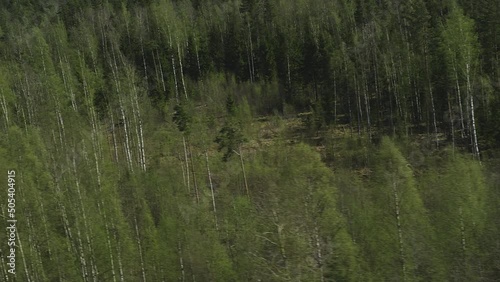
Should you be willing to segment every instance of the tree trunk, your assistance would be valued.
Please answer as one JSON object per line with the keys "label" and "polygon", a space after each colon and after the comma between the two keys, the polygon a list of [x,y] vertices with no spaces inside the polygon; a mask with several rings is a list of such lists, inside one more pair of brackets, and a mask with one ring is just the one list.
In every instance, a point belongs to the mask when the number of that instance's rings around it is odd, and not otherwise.
{"label": "tree trunk", "polygon": [[455,62],[453,62],[453,66],[455,77],[455,81],[457,90],[457,94],[459,109],[460,114],[461,130],[461,137],[464,138],[465,134],[465,130],[464,119],[461,92],[458,75],[457,70],[455,64]]}
{"label": "tree trunk", "polygon": [[16,229],[16,236],[18,244],[19,244],[20,256],[22,259],[23,264],[26,278],[26,281],[31,282],[32,280],[29,274],[28,269],[29,269],[26,262],[26,258],[23,247],[21,238],[19,236],[18,229]]}
{"label": "tree trunk", "polygon": [[239,148],[239,152],[238,154],[240,158],[240,161],[243,174],[244,179],[244,183],[247,196],[250,200],[250,197],[248,185],[247,180],[246,173],[244,165],[242,153],[241,149],[241,145]]}
{"label": "tree trunk", "polygon": [[455,137],[454,120],[452,114],[451,103],[450,99],[450,95],[451,94],[447,93],[449,113],[449,116],[451,128],[452,146],[452,151],[454,156],[455,148]]}
{"label": "tree trunk", "polygon": [[66,91],[69,92],[70,96],[71,103],[72,107],[75,112],[77,111],[77,108],[75,96],[72,89],[71,84],[66,80],[68,80],[66,77],[65,68],[62,61],[61,56],[58,51],[59,62],[61,70],[61,75],[63,79],[64,86]]}
{"label": "tree trunk", "polygon": [[355,93],[357,104],[357,122],[358,132],[358,136],[361,136],[361,125],[363,117],[362,114],[361,98],[360,96],[357,79],[357,75],[355,73],[354,75],[354,81]]}
{"label": "tree trunk", "polygon": [[[97,281],[97,272],[98,274],[97,266],[94,261],[95,256],[92,248],[93,244],[91,240],[89,235],[92,231],[91,226],[88,224],[87,215],[80,187],[80,183],[77,176],[76,156],[76,152],[73,148],[73,155],[72,159],[73,167],[73,174],[75,178],[75,185],[78,198],[83,221],[86,242],[88,250],[90,254],[90,258],[89,260],[92,277],[92,280]],[[80,230],[77,226],[79,236],[80,238]],[[82,249],[82,255],[83,253],[83,247]],[[81,245],[81,238],[80,243]]]}
{"label": "tree trunk", "polygon": [[[131,105],[132,103],[133,114],[135,121],[135,128],[138,144],[138,151],[139,163],[143,171],[146,171],[145,147],[144,144],[142,119],[140,111],[140,108],[138,103],[137,90],[134,84],[132,84],[133,93],[130,95],[132,95],[131,100],[132,98]],[[130,78],[131,80],[132,82],[132,78]]]}
{"label": "tree trunk", "polygon": [[169,39],[170,51],[172,52],[171,56],[172,70],[173,70],[174,82],[176,98],[176,102],[179,103],[179,95],[177,78],[175,64],[175,60],[172,47],[172,39],[170,33],[169,35]]}
{"label": "tree trunk", "polygon": [[286,271],[286,275],[288,276],[288,264],[286,252],[284,243],[285,241],[284,236],[282,232],[284,225],[279,222],[279,219],[276,211],[274,209],[272,210],[274,225],[275,223],[276,230],[278,237],[278,242],[280,250],[280,254],[283,261],[283,266]]}
{"label": "tree trunk", "polygon": [[470,66],[467,62],[466,67],[467,87],[467,91],[469,96],[470,102],[471,121],[472,125],[473,147],[474,154],[477,159],[480,160],[480,153],[478,143],[476,127],[475,118],[474,101],[470,80]]}
{"label": "tree trunk", "polygon": [[129,169],[133,172],[133,168],[132,157],[130,142],[130,137],[128,127],[128,120],[126,117],[125,112],[123,107],[123,103],[121,98],[119,98],[119,105],[122,118],[125,135],[125,151],[128,165]]}
{"label": "tree trunk", "polygon": [[214,189],[211,174],[209,165],[208,152],[206,151],[205,153],[207,169],[207,173],[209,181],[211,193],[212,202],[214,217],[215,227],[217,231],[219,230],[218,225],[218,220],[216,208],[216,204],[215,200]]}
{"label": "tree trunk", "polygon": [[181,273],[181,281],[184,282],[185,280],[185,268],[182,254],[182,250],[180,241],[179,239],[177,248],[179,259],[179,261]]}
{"label": "tree trunk", "polygon": [[248,32],[248,36],[250,48],[250,78],[252,83],[255,79],[255,70],[254,63],[253,46],[252,35],[251,30],[250,21],[247,21]]}
{"label": "tree trunk", "polygon": [[[102,212],[103,216],[103,219],[105,227],[106,239],[106,244],[108,248],[109,256],[111,267],[112,280],[116,282],[116,273],[113,254],[112,245],[110,237],[110,231],[108,223],[108,219],[106,215],[105,211]],[[101,205],[98,201],[98,207],[100,211],[102,210]]]}
{"label": "tree trunk", "polygon": [[[116,246],[115,247],[117,251],[117,255],[118,265],[120,280],[121,282],[125,281],[125,278],[123,268],[121,253],[121,246],[119,238],[117,236],[117,232],[114,232],[113,238],[114,236],[114,241],[116,242]],[[114,223],[112,221],[112,226],[113,230],[116,230],[116,227]]]}
{"label": "tree trunk", "polygon": [[118,153],[117,141],[115,129],[115,124],[113,116],[114,116],[112,111],[110,109],[109,114],[109,115],[111,119],[111,129],[113,144],[114,155],[114,159],[115,163],[117,163],[119,162]]}
{"label": "tree trunk", "polygon": [[162,88],[165,95],[166,89],[166,85],[164,79],[163,69],[160,57],[159,56],[158,50],[156,50],[156,54],[158,59],[159,64],[160,74],[162,84]]}
{"label": "tree trunk", "polygon": [[177,41],[177,48],[179,61],[180,71],[181,80],[183,87],[183,89],[185,96],[186,101],[188,98],[186,86],[183,73],[183,69],[181,53],[179,44]]}
{"label": "tree trunk", "polygon": [[191,193],[190,186],[190,181],[189,164],[187,148],[186,140],[183,132],[182,134],[183,146],[184,150],[184,154],[186,173],[186,186],[188,190],[189,193]]}
{"label": "tree trunk", "polygon": [[399,249],[401,265],[403,278],[403,281],[406,281],[406,262],[404,250],[403,233],[401,222],[401,215],[400,210],[399,197],[397,189],[397,184],[395,179],[393,179],[393,191],[395,210],[396,222],[397,226],[398,238]]}
{"label": "tree trunk", "polygon": [[315,219],[314,221],[314,225],[315,223],[314,230],[314,235],[316,251],[317,263],[317,267],[319,268],[321,277],[320,279],[322,279],[319,281],[323,282],[325,281],[323,265],[323,257],[321,247],[321,243],[319,233],[319,228]]}
{"label": "tree trunk", "polygon": [[248,69],[250,81],[250,83],[253,83],[252,69],[251,65],[250,52],[249,47],[250,46],[246,45],[247,58],[248,64]]}
{"label": "tree trunk", "polygon": [[334,123],[336,124],[338,123],[337,116],[337,83],[336,78],[337,80],[335,69],[333,72],[333,84],[334,90],[333,88],[334,94]]}
{"label": "tree trunk", "polygon": [[317,214],[315,214],[314,208],[310,208],[309,202],[313,200],[313,189],[311,185],[310,181],[308,181],[308,193],[306,197],[304,202],[304,206],[305,218],[312,220],[312,226],[307,225],[307,229],[312,229],[312,234],[309,234],[309,243],[311,247],[314,251],[314,256],[316,261],[316,265],[319,270],[320,274],[320,281],[323,282],[325,281],[323,264],[324,265],[323,259],[323,255],[317,217]]}
{"label": "tree trunk", "polygon": [[26,83],[20,83],[21,89],[25,99],[28,119],[28,124],[32,125],[34,120],[34,114],[33,103],[32,98],[30,92],[31,92],[30,87],[28,80],[28,76],[27,73],[24,73],[24,82]]}
{"label": "tree trunk", "polygon": [[201,70],[201,66],[199,56],[199,48],[196,40],[194,40],[195,50],[196,57],[197,63],[198,72],[200,80],[201,81],[202,74]]}
{"label": "tree trunk", "polygon": [[9,116],[7,104],[5,97],[2,90],[0,90],[0,94],[1,94],[0,98],[0,103],[2,110],[4,114],[5,126],[6,131],[9,127],[10,122],[9,121]]}
{"label": "tree trunk", "polygon": [[366,79],[366,75],[363,73],[363,83],[364,87],[363,88],[364,100],[365,108],[367,119],[367,127],[369,140],[371,140],[371,127],[370,108],[370,102],[367,94],[368,90],[368,87]]}
{"label": "tree trunk", "polygon": [[286,55],[287,65],[287,72],[288,86],[291,87],[291,75],[290,62],[289,53],[288,50]]}
{"label": "tree trunk", "polygon": [[196,203],[198,204],[200,203],[200,199],[198,187],[196,177],[194,164],[192,152],[192,148],[190,144],[188,142],[189,159],[190,157],[191,167],[191,171],[193,179],[194,193],[195,193]]}
{"label": "tree trunk", "polygon": [[[144,77],[146,82],[148,81],[148,77],[147,66],[144,51],[143,43],[142,32],[138,32],[140,33],[140,42],[142,57],[144,72]],[[142,22],[142,19],[141,20]]]}
{"label": "tree trunk", "polygon": [[145,282],[146,282],[146,275],[144,262],[143,255],[141,240],[138,227],[137,218],[135,214],[134,217],[134,221],[136,237],[136,241],[138,248],[139,256],[140,260],[140,264],[142,277],[142,281]]}
{"label": "tree trunk", "polygon": [[432,112],[434,131],[436,146],[436,148],[439,148],[439,143],[437,127],[436,115],[436,111],[434,101],[433,88],[431,80],[431,76],[429,66],[427,51],[427,45],[425,45],[424,50],[424,55],[426,70],[426,76],[429,89],[430,99]]}

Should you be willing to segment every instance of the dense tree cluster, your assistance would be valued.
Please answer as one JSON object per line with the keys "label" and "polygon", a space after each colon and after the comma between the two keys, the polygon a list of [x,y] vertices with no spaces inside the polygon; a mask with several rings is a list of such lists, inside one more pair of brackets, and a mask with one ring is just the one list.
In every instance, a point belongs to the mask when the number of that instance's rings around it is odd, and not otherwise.
{"label": "dense tree cluster", "polygon": [[[497,0],[402,1],[346,0],[151,0],[134,1],[54,0],[45,1],[23,0],[0,3],[0,172],[16,169],[18,230],[16,281],[495,281],[500,275],[500,182],[498,156],[500,133],[500,6]],[[15,281],[6,269],[6,232],[0,233],[0,280]],[[2,218],[7,218],[7,194],[0,194]],[[284,128],[298,120],[303,122],[293,130]]]}

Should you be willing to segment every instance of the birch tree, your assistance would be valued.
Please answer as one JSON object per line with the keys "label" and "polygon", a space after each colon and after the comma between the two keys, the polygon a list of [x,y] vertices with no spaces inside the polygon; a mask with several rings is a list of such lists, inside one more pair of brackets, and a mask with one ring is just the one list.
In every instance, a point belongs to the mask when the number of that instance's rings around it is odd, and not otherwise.
{"label": "birch tree", "polygon": [[[410,281],[418,277],[427,277],[432,280],[441,275],[436,255],[429,249],[425,248],[433,243],[433,232],[420,195],[417,189],[411,168],[401,153],[390,139],[385,137],[381,142],[380,148],[376,155],[377,164],[373,173],[373,181],[375,185],[370,193],[371,202],[365,212],[371,219],[361,224],[366,224],[364,231],[372,234],[362,240],[368,245],[363,247],[364,251],[375,255],[370,261],[373,273],[382,279],[397,279],[403,281]],[[386,248],[383,252],[379,248]]]}
{"label": "birch tree", "polygon": [[[477,238],[481,236],[486,229],[486,202],[487,188],[483,176],[483,172],[480,164],[468,158],[448,152],[440,162],[440,169],[427,172],[422,179],[421,187],[426,196],[426,204],[433,215],[432,221],[439,244],[439,248],[447,255],[443,258],[447,279],[459,279],[470,277],[476,277],[471,279],[482,277],[480,270],[481,253],[479,249]],[[432,159],[427,163],[433,163]]]}
{"label": "birch tree", "polygon": [[[467,132],[462,132],[470,136],[470,143],[473,155],[479,160],[480,154],[477,133],[475,100],[474,85],[477,69],[479,65],[479,43],[474,28],[474,21],[463,14],[463,10],[455,4],[444,26],[441,34],[442,40],[442,48],[446,59],[450,80],[454,81],[462,127],[462,131],[465,131],[464,122],[465,118],[467,126]],[[464,117],[463,110],[463,99],[466,104],[466,117]]]}

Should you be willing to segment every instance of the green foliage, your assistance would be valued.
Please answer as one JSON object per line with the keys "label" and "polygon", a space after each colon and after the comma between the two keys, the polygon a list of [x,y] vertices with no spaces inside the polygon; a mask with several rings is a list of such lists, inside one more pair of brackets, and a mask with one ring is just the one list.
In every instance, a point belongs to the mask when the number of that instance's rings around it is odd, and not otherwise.
{"label": "green foliage", "polygon": [[482,260],[482,253],[479,248],[478,244],[486,226],[486,197],[487,189],[485,185],[483,172],[479,164],[460,156],[445,155],[439,169],[430,172],[422,178],[422,189],[426,194],[426,204],[433,215],[432,222],[436,232],[439,246],[446,255],[444,264],[447,268],[448,279],[455,279],[459,277],[481,277],[479,264]]}
{"label": "green foliage", "polygon": [[214,140],[218,145],[218,151],[224,150],[223,161],[228,161],[229,159],[235,152],[238,153],[241,143],[245,141],[241,132],[237,127],[229,125],[225,125],[219,132],[218,136]]}
{"label": "green foliage", "polygon": [[226,111],[230,117],[235,115],[235,102],[231,94],[230,93],[227,97],[226,102]]}
{"label": "green foliage", "polygon": [[442,31],[442,48],[445,55],[450,66],[450,75],[453,75],[452,70],[456,68],[463,72],[463,75],[465,75],[466,64],[470,64],[472,68],[477,67],[479,51],[478,40],[474,30],[474,21],[463,14],[461,7],[453,7],[450,13]]}
{"label": "green foliage", "polygon": [[[375,261],[382,261],[388,264],[380,269],[390,269],[389,265],[398,272],[391,273],[385,273],[386,277],[400,277],[411,280],[419,279],[430,280],[439,279],[441,270],[436,261],[438,254],[430,247],[434,242],[434,237],[431,225],[416,185],[413,173],[408,163],[401,153],[390,139],[386,137],[381,139],[380,150],[375,157],[377,161],[374,176],[375,189],[372,195],[375,207],[379,212],[378,217],[384,220],[378,227],[387,231],[381,234],[380,238],[370,238],[375,241],[380,240],[377,246],[386,246],[385,252],[381,250],[374,253],[384,253],[388,256]],[[398,268],[402,266],[404,268],[399,272]],[[386,242],[381,244],[382,240]]]}
{"label": "green foliage", "polygon": [[[293,147],[276,147],[266,151],[252,163],[249,169],[249,181],[254,184],[251,188],[258,206],[265,210],[270,210],[272,214],[261,214],[269,221],[274,222],[274,225],[267,225],[267,230],[263,234],[273,234],[272,240],[278,244],[267,248],[276,248],[276,252],[281,252],[282,258],[266,258],[277,270],[284,271],[287,276],[317,280],[322,275],[345,280],[355,279],[357,268],[357,252],[345,231],[345,222],[336,209],[336,196],[335,189],[332,185],[332,174],[319,159],[319,155],[306,146],[301,144]],[[294,212],[296,208],[301,212]]]}
{"label": "green foliage", "polygon": [[174,107],[173,123],[174,122],[177,126],[178,130],[182,132],[185,132],[189,130],[189,124],[191,121],[191,119],[189,115],[186,110],[186,106],[181,104],[179,104]]}
{"label": "green foliage", "polygon": [[[0,281],[320,281],[494,281],[500,274],[498,145],[500,125],[497,77],[500,72],[498,0],[427,1],[231,0],[193,1],[188,0],[100,1],[6,1],[0,11],[0,172],[16,169],[16,207],[18,223],[17,277],[9,276],[5,262],[0,267]],[[475,120],[483,163],[470,159],[464,152],[471,140]],[[0,208],[5,219],[8,196],[0,194]],[[402,142],[381,135],[405,136]],[[0,242],[6,242],[6,232],[1,232]]]}

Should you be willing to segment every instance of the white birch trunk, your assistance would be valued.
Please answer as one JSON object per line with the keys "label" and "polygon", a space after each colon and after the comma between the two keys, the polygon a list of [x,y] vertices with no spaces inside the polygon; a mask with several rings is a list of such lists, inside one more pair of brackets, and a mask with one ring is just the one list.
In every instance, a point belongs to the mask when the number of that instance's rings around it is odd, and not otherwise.
{"label": "white birch trunk", "polygon": [[425,47],[424,51],[425,53],[424,57],[425,55],[426,74],[430,97],[431,106],[433,119],[434,133],[435,136],[436,148],[439,148],[439,143],[437,127],[436,114],[433,91],[432,82],[431,82],[429,66],[427,52],[427,47]]}
{"label": "white birch trunk", "polygon": [[451,106],[450,97],[449,93],[447,93],[448,102],[449,116],[451,127],[452,146],[452,150],[454,156],[455,148],[455,136],[454,121],[453,119]]}
{"label": "white birch trunk", "polygon": [[176,98],[176,101],[178,104],[179,100],[179,96],[178,85],[176,71],[175,64],[175,60],[173,55],[172,53],[171,58],[172,66],[174,78],[174,82]]}
{"label": "white birch trunk", "polygon": [[131,102],[134,120],[135,126],[134,126],[137,142],[138,155],[137,155],[140,166],[143,171],[146,171],[145,157],[144,152],[144,143],[142,125],[142,120],[139,107],[137,95],[137,90],[133,82],[133,78],[129,76],[129,80],[133,83],[131,86],[133,90],[130,98]]}
{"label": "white birch trunk", "polygon": [[395,101],[399,114],[400,117],[403,117],[403,110],[401,104],[400,99],[398,95],[399,93],[397,85],[397,79],[396,66],[393,58],[391,53],[390,57],[391,61],[391,76],[390,74],[391,79],[392,89],[393,89]]}
{"label": "white birch trunk", "polygon": [[324,282],[325,280],[324,276],[323,261],[323,255],[320,236],[318,222],[314,210],[310,211],[310,207],[309,203],[313,197],[313,193],[312,188],[308,180],[308,194],[304,202],[304,210],[306,219],[311,219],[313,223],[313,228],[307,224],[307,229],[312,229],[312,235],[310,234],[308,239],[310,247],[314,250],[314,257],[316,261],[316,265],[320,272],[320,281]]}
{"label": "white birch trunk", "polygon": [[248,33],[248,43],[247,47],[249,50],[247,49],[247,54],[249,66],[249,70],[250,80],[252,84],[254,80],[254,76],[253,57],[253,48],[251,30],[250,23],[251,22],[247,21]]}
{"label": "white birch trunk", "polygon": [[164,79],[163,69],[160,57],[159,58],[159,54],[157,50],[156,52],[159,64],[160,74],[162,84],[162,88],[165,94],[166,90],[166,85]]}
{"label": "white birch trunk", "polygon": [[[121,282],[125,281],[125,277],[124,274],[122,261],[121,254],[121,247],[120,242],[118,237],[117,239],[116,231],[113,236],[116,243],[117,256],[119,273],[120,279]],[[112,226],[113,230],[116,230],[116,227],[112,221]]]}
{"label": "white birch trunk", "polygon": [[[44,208],[43,201],[39,201],[40,205],[40,209],[41,213],[42,221],[44,228],[46,238],[50,238],[48,230],[49,230],[48,226],[47,225],[48,220]],[[52,258],[52,252],[49,244],[47,244],[47,250],[50,258],[51,256]]]}
{"label": "white birch trunk", "polygon": [[[72,101],[72,106],[75,112],[79,111],[78,110],[78,106],[76,102],[76,97],[72,87],[71,81],[68,82],[68,88],[70,93],[71,103]],[[70,74],[71,72],[71,65],[69,64],[67,56],[64,56],[64,59],[69,69]],[[97,73],[95,61],[94,64],[95,72]]]}
{"label": "white birch trunk", "polygon": [[5,125],[5,129],[8,129],[9,127],[10,122],[9,121],[9,116],[7,104],[5,97],[2,90],[0,88],[1,100],[0,98],[0,103],[2,110],[4,114]]}
{"label": "white birch trunk", "polygon": [[253,46],[253,42],[251,34],[250,25],[247,27],[249,27],[250,51],[251,64],[252,76],[253,80],[255,80],[255,68],[254,57]]}
{"label": "white birch trunk", "polygon": [[[73,151],[73,156],[72,160],[73,166],[73,172],[75,179],[75,185],[81,210],[82,216],[85,232],[85,236],[87,247],[90,253],[90,258],[89,260],[92,277],[92,280],[97,281],[97,267],[94,262],[94,257],[92,245],[93,245],[88,234],[92,232],[91,228],[88,223],[86,211],[81,192],[80,188],[80,184],[77,177],[77,172],[76,161],[75,157],[77,152]],[[77,226],[79,235],[80,237],[80,231]],[[83,255],[83,248],[82,253]]]}
{"label": "white birch trunk", "polygon": [[338,123],[337,116],[337,88],[336,73],[334,69],[333,73],[333,77],[334,91],[334,121],[336,125]]}
{"label": "white birch trunk", "polygon": [[461,137],[464,138],[465,134],[464,116],[463,111],[461,92],[459,81],[458,74],[455,63],[455,60],[453,60],[452,65],[453,63],[453,68],[455,77],[455,81],[457,90],[457,95],[459,107],[460,116],[461,128]]}
{"label": "white birch trunk", "polygon": [[147,169],[146,163],[145,148],[144,141],[143,126],[142,119],[139,115],[139,127],[140,145],[142,147],[140,147],[142,159],[142,167],[143,171],[146,171]]}
{"label": "white birch trunk", "polygon": [[[73,238],[73,233],[72,233],[67,214],[65,206],[59,200],[58,205],[58,206],[61,212],[61,214],[63,221],[63,226],[67,240],[68,244],[67,247],[67,251],[71,253],[78,253],[78,249],[75,244]],[[57,194],[61,194],[62,193],[60,189],[58,179],[55,184]],[[80,261],[80,262],[82,266],[82,261]]]}
{"label": "white birch trunk", "polygon": [[82,274],[82,281],[88,281],[88,276],[87,263],[85,257],[84,249],[83,244],[81,237],[81,234],[80,229],[77,224],[76,230],[77,228],[77,238],[79,250],[79,255],[80,263]]}
{"label": "white birch trunk", "polygon": [[432,86],[430,83],[430,79],[429,81],[429,91],[430,95],[432,112],[433,118],[434,131],[436,146],[436,148],[439,148],[439,143],[437,125],[436,116],[436,112],[435,108],[433,91]]}
{"label": "white birch trunk", "polygon": [[243,159],[241,148],[241,146],[239,146],[239,150],[238,154],[240,158],[240,161],[243,174],[244,179],[244,183],[247,196],[250,200],[250,197],[248,185],[246,174],[246,172]]}
{"label": "white birch trunk", "polygon": [[182,250],[180,241],[178,241],[177,252],[178,250],[179,261],[181,273],[181,281],[184,282],[185,280],[185,268],[182,254]]}
{"label": "white birch trunk", "polygon": [[279,222],[279,219],[276,211],[273,209],[272,211],[274,224],[276,228],[276,231],[278,236],[278,240],[280,251],[281,259],[282,257],[284,267],[287,272],[287,277],[288,275],[288,265],[287,256],[284,243],[285,241],[284,234],[282,233],[284,226],[284,225]]}
{"label": "white birch trunk", "polygon": [[114,156],[115,160],[113,160],[117,163],[119,162],[118,151],[115,129],[115,124],[113,116],[114,116],[112,111],[110,110],[109,114],[111,119],[111,129],[113,144]]}
{"label": "white birch trunk", "polygon": [[134,219],[136,236],[136,240],[138,247],[140,261],[141,271],[143,282],[146,282],[146,276],[144,263],[142,247],[140,238],[137,220],[137,218],[134,214]]}
{"label": "white birch trunk", "polygon": [[28,80],[28,76],[26,72],[24,75],[25,79],[25,83],[21,83],[21,88],[23,93],[25,97],[27,111],[28,117],[28,124],[33,124],[34,114],[33,103],[32,98],[30,94],[30,87]]}
{"label": "white birch trunk", "polygon": [[[61,70],[61,74],[63,79],[63,81],[65,88],[66,91],[69,92],[70,96],[71,104],[74,111],[76,112],[77,110],[76,100],[70,83],[68,83],[66,76],[64,64],[63,63],[60,54],[59,55],[59,62]],[[66,61],[67,63],[67,59],[66,57]]]}
{"label": "white birch trunk", "polygon": [[214,216],[215,227],[217,231],[219,230],[218,225],[218,220],[216,208],[216,202],[215,200],[214,189],[211,174],[209,165],[208,152],[206,151],[205,153],[207,169],[207,173],[209,181],[211,193],[212,203],[213,210]]}
{"label": "white birch trunk", "polygon": [[[180,166],[182,171],[183,181],[184,187],[187,188],[186,180],[185,165],[183,161],[183,157],[181,156],[181,152],[180,154],[179,152],[178,157],[177,157],[181,164]],[[189,189],[188,192],[189,194]]]}
{"label": "white birch trunk", "polygon": [[397,180],[393,179],[393,191],[395,210],[396,221],[397,225],[398,239],[399,249],[401,264],[402,269],[403,281],[406,281],[406,263],[404,249],[403,233],[401,221],[401,217],[399,200],[399,196],[398,194],[396,181]]}
{"label": "white birch trunk", "polygon": [[160,81],[159,71],[159,67],[156,61],[155,51],[151,51],[151,53],[153,60],[155,72],[155,79],[157,83]]}
{"label": "white birch trunk", "polygon": [[461,205],[459,208],[460,227],[461,245],[464,262],[465,262],[467,246],[466,238],[465,233],[465,225],[463,215],[463,211]]}
{"label": "white birch trunk", "polygon": [[248,65],[248,70],[250,79],[250,83],[253,83],[252,70],[251,66],[250,51],[249,44],[244,44],[246,45],[246,49]]}
{"label": "white birch trunk", "polygon": [[476,126],[475,120],[474,99],[471,87],[470,78],[470,66],[467,62],[466,67],[467,88],[467,89],[470,101],[470,105],[471,119],[472,126],[474,154],[477,159],[480,160],[480,153],[478,145]]}
{"label": "white birch trunk", "polygon": [[144,77],[147,83],[148,80],[147,67],[144,51],[143,42],[142,33],[141,31],[140,41],[142,57],[143,63],[144,73]]}
{"label": "white birch trunk", "polygon": [[370,109],[370,105],[368,95],[367,96],[368,87],[365,74],[363,74],[364,88],[363,90],[364,98],[365,109],[367,118],[368,134],[369,140],[371,140],[371,126]]}
{"label": "white birch trunk", "polygon": [[19,245],[19,248],[23,264],[25,273],[26,279],[27,282],[31,282],[32,280],[30,275],[29,274],[28,269],[29,269],[26,262],[26,258],[24,253],[24,249],[23,247],[21,238],[19,236],[18,229],[16,229],[16,235],[17,241]]}
{"label": "white birch trunk", "polygon": [[186,173],[186,186],[188,190],[189,193],[191,193],[190,186],[190,182],[189,165],[188,155],[186,141],[184,134],[183,132],[182,136],[184,152],[185,165]]}
{"label": "white birch trunk", "polygon": [[128,121],[126,117],[122,103],[122,100],[119,98],[120,109],[123,122],[124,129],[125,135],[125,151],[128,165],[129,169],[133,172],[132,156],[130,144],[130,139],[128,127]]}
{"label": "white birch trunk", "polygon": [[286,55],[287,65],[287,71],[288,85],[291,86],[291,76],[290,61],[288,51]]}
{"label": "white birch trunk", "polygon": [[105,210],[102,209],[101,205],[102,204],[98,202],[98,208],[100,212],[102,215],[105,227],[106,239],[106,244],[108,248],[111,267],[112,280],[116,282],[116,272],[115,268],[114,259],[112,248],[112,245],[110,237],[110,231],[108,223],[108,218],[107,218]]}
{"label": "white birch trunk", "polygon": [[196,203],[198,204],[200,203],[200,199],[198,187],[196,177],[194,163],[192,153],[191,145],[188,142],[188,148],[191,165],[191,171],[193,179],[194,193],[195,193]]}
{"label": "white birch trunk", "polygon": [[[116,281],[116,274],[113,255],[112,251],[112,247],[110,238],[110,234],[106,212],[102,207],[105,205],[103,199],[99,199],[97,203],[99,215],[101,216],[104,222],[105,226],[105,230],[106,242],[108,247],[109,253],[110,258],[111,270],[113,281]],[[99,159],[100,159],[98,155],[101,150],[97,132],[93,130],[93,143],[92,141],[94,157],[95,164],[97,185],[96,190],[97,195],[101,195],[103,191],[102,192],[101,179],[101,173],[99,163]]]}
{"label": "white birch trunk", "polygon": [[[173,73],[174,78],[174,82],[176,98],[176,102],[179,103],[179,95],[177,78],[175,64],[175,60],[174,55],[172,52],[171,57],[171,61]],[[169,34],[169,42],[170,50],[173,52],[172,49],[172,39],[170,33]],[[170,30],[169,27],[168,29]]]}
{"label": "white birch trunk", "polygon": [[357,105],[357,120],[358,132],[358,136],[361,136],[361,125],[363,117],[361,102],[361,99],[358,86],[357,80],[357,76],[355,73],[354,77],[355,93]]}
{"label": "white birch trunk", "polygon": [[324,275],[323,262],[323,257],[322,253],[321,244],[319,233],[319,229],[317,223],[317,222],[315,219],[314,235],[316,251],[317,263],[318,267],[320,271],[320,281],[323,282],[325,281]]}
{"label": "white birch trunk", "polygon": [[194,40],[195,48],[196,58],[197,62],[197,66],[199,74],[200,80],[201,81],[202,74],[201,70],[201,66],[200,62],[199,55],[198,45],[196,40]]}
{"label": "white birch trunk", "polygon": [[188,99],[187,90],[185,82],[183,73],[183,69],[181,53],[179,43],[177,42],[178,59],[179,59],[180,72],[181,80],[186,101]]}

